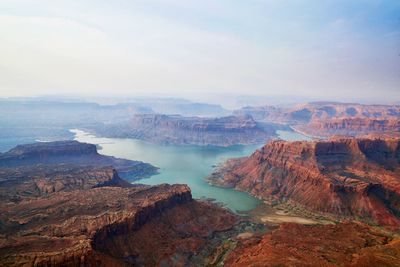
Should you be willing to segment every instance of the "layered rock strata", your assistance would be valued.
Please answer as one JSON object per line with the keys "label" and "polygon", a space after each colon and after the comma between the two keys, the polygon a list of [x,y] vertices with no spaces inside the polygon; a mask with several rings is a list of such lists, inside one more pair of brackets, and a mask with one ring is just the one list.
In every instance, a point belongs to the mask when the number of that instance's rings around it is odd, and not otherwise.
{"label": "layered rock strata", "polygon": [[153,266],[160,265],[187,266],[200,262],[194,256],[201,252],[207,254],[215,242],[215,234],[229,230],[237,224],[238,218],[227,210],[209,203],[193,200],[190,189],[185,185],[170,185],[148,186],[130,183],[122,179],[114,168],[136,172],[140,170],[155,171],[155,167],[145,163],[108,157],[98,154],[95,146],[71,141],[63,141],[19,146],[0,156],[0,266]]}
{"label": "layered rock strata", "polygon": [[315,120],[307,124],[303,125],[298,125],[294,126],[295,129],[306,134],[314,136],[328,137],[334,135],[341,135],[360,136],[370,134],[378,134],[386,136],[400,137],[400,119],[386,119],[364,118],[337,118],[339,119],[321,120]]}
{"label": "layered rock strata", "polygon": [[97,167],[108,166],[112,166],[119,172],[121,176],[130,180],[134,180],[148,177],[157,173],[157,168],[147,163],[142,163],[144,162],[116,158],[99,154],[95,145],[91,144],[83,143],[76,141],[56,141],[54,142],[47,142],[19,145],[5,153],[0,154],[0,168],[12,168],[24,166],[35,166],[39,164],[45,165],[60,164],[79,166],[93,166]]}
{"label": "layered rock strata", "polygon": [[95,129],[95,133],[108,137],[133,138],[161,144],[190,145],[198,145],[203,146],[207,145],[224,146],[243,144],[263,143],[275,135],[274,128],[259,125],[251,116],[233,116],[217,118],[185,117],[177,115],[141,114],[143,115],[136,115],[129,121],[117,125],[113,124],[108,125],[104,125]]}
{"label": "layered rock strata", "polygon": [[1,223],[0,234],[0,264],[4,266],[98,266],[157,265],[165,263],[176,266],[190,264],[190,257],[204,247],[215,232],[230,229],[236,221],[236,217],[227,211],[210,204],[192,200],[189,187],[183,185],[162,185],[153,187],[143,186],[126,188],[116,187],[105,187],[56,193],[44,198],[22,200],[18,203],[0,203],[0,219]]}
{"label": "layered rock strata", "polygon": [[258,121],[280,123],[287,124],[296,130],[307,135],[319,137],[330,137],[334,135],[348,135],[358,137],[369,134],[383,134],[389,136],[396,137],[400,136],[400,105],[366,105],[354,103],[318,102],[311,102],[313,103],[300,104],[290,107],[276,107],[272,106],[246,107],[235,111],[234,114],[239,115],[251,115]]}
{"label": "layered rock strata", "polygon": [[130,187],[134,185],[120,178],[116,170],[111,167],[102,167],[82,166],[60,164],[50,165],[26,166],[15,168],[0,168],[0,201],[8,201],[17,202],[27,198],[45,197],[57,192],[71,191],[76,190],[83,190],[105,186],[111,186]]}
{"label": "layered rock strata", "polygon": [[359,217],[383,225],[396,228],[400,226],[400,139],[371,139],[337,138],[329,141],[297,142],[273,141],[256,151],[250,157],[229,160],[221,166],[209,177],[209,181],[213,184],[230,187],[249,192],[253,195],[268,200],[285,202],[290,201],[301,205],[313,211],[343,216]]}

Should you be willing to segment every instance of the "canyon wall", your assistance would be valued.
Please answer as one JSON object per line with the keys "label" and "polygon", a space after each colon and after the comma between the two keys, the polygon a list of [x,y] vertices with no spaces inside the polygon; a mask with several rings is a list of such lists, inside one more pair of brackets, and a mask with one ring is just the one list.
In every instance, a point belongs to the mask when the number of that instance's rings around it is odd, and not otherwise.
{"label": "canyon wall", "polygon": [[44,197],[57,192],[80,190],[84,190],[97,187],[106,186],[113,186],[130,187],[132,184],[120,178],[116,170],[111,167],[98,167],[88,166],[80,167],[72,165],[58,164],[49,165],[26,166],[15,168],[0,168],[0,201],[7,201],[18,202],[24,199],[29,198]]}
{"label": "canyon wall", "polygon": [[373,134],[383,136],[393,136],[400,137],[400,119],[386,119],[364,118],[334,118],[336,119],[322,120],[315,120],[307,124],[292,126],[297,130],[301,132],[306,133],[313,136],[318,136],[325,137],[335,135],[341,135],[360,136],[364,135]]}
{"label": "canyon wall", "polygon": [[131,138],[143,140],[155,143],[165,144],[188,145],[208,145],[225,146],[243,144],[263,143],[276,134],[272,127],[262,127],[250,116],[233,116],[217,118],[185,117],[176,115],[142,114],[136,115],[130,120],[124,123],[118,124],[103,125],[102,127],[97,127],[94,131],[98,134],[108,137]]}
{"label": "canyon wall", "polygon": [[362,136],[368,134],[381,134],[398,137],[400,136],[400,106],[396,105],[367,105],[352,103],[318,102],[311,102],[313,103],[299,104],[289,107],[275,107],[271,106],[247,107],[235,111],[234,114],[239,115],[251,115],[258,121],[281,123],[289,125],[300,132],[317,137],[329,137],[335,135],[339,135]]}
{"label": "canyon wall", "polygon": [[204,247],[215,232],[228,230],[236,223],[236,217],[227,211],[210,204],[192,200],[190,189],[184,185],[162,185],[153,187],[141,186],[127,188],[115,187],[105,187],[56,193],[44,198],[23,200],[18,203],[0,203],[0,219],[2,223],[0,230],[0,264],[7,266],[82,266],[96,266],[157,265],[163,262],[172,262],[176,266],[184,266],[189,263],[189,258]]}
{"label": "canyon wall", "polygon": [[298,142],[272,141],[246,158],[228,160],[225,164],[221,165],[208,179],[211,183],[249,192],[253,195],[274,202],[284,202],[291,201],[313,211],[341,216],[359,217],[389,227],[398,228],[400,224],[400,139],[370,139],[338,138],[327,141]]}
{"label": "canyon wall", "polygon": [[[149,186],[130,183],[120,178],[117,171],[110,164],[127,167],[131,164],[145,164],[99,155],[94,145],[71,142],[55,142],[20,146],[0,156],[0,266],[147,266],[166,265],[181,266],[194,265],[196,255],[201,252],[205,253],[220,241],[215,238],[216,233],[231,230],[238,222],[238,218],[229,211],[211,203],[193,200],[189,187],[185,185],[167,185]],[[197,261],[203,262],[205,258],[201,258]]]}
{"label": "canyon wall", "polygon": [[101,167],[112,166],[125,178],[129,178],[129,180],[135,180],[151,176],[157,173],[157,168],[150,164],[137,161],[116,158],[99,154],[95,145],[91,144],[83,143],[76,141],[56,141],[54,142],[45,142],[21,145],[19,145],[5,153],[0,154],[0,168],[5,167],[10,168],[27,166],[46,165],[62,164],[78,166],[90,166]]}

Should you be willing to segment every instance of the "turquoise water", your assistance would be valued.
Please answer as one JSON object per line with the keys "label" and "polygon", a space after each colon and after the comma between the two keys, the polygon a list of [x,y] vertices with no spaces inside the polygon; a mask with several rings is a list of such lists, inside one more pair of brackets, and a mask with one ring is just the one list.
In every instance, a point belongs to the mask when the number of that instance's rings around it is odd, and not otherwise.
{"label": "turquoise water", "polygon": [[101,138],[91,135],[79,130],[71,130],[75,135],[75,140],[100,145],[99,153],[106,155],[146,162],[160,168],[160,173],[150,178],[139,180],[138,183],[153,185],[164,183],[170,183],[189,184],[194,198],[209,198],[214,199],[234,211],[245,211],[253,209],[259,205],[261,201],[245,193],[230,189],[211,186],[203,179],[212,172],[214,166],[230,158],[246,156],[263,145],[254,145],[223,147],[180,146],[168,145],[159,145],[133,139]]}

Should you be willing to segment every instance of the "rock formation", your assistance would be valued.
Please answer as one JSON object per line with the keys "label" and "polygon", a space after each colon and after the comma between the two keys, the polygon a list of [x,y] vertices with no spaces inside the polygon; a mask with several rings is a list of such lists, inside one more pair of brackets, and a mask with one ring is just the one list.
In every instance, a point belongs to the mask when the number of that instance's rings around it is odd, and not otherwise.
{"label": "rock formation", "polygon": [[350,103],[320,102],[311,102],[313,103],[300,104],[290,107],[275,107],[271,106],[253,107],[246,107],[235,111],[234,114],[239,115],[251,115],[258,121],[281,123],[288,124],[300,132],[310,135],[320,137],[329,137],[335,135],[343,135],[360,136],[373,133],[384,134],[397,137],[400,136],[400,105],[366,105]]}
{"label": "rock formation", "polygon": [[105,125],[95,128],[95,133],[108,137],[133,138],[163,144],[190,145],[204,145],[227,146],[241,144],[246,144],[263,143],[274,135],[274,129],[263,127],[253,120],[252,116],[242,116],[238,117],[234,116],[217,118],[185,117],[174,115],[144,114],[146,115],[135,115],[131,120],[124,123]]}
{"label": "rock formation", "polygon": [[78,190],[84,190],[97,187],[106,186],[118,186],[129,187],[133,185],[120,178],[116,170],[111,167],[104,167],[82,166],[59,164],[51,165],[26,166],[15,168],[0,168],[0,201],[7,201],[18,202],[26,198],[33,198],[46,196],[58,192]]}
{"label": "rock formation", "polygon": [[147,266],[165,263],[184,266],[189,263],[190,256],[202,249],[215,232],[230,229],[236,220],[235,216],[225,210],[209,204],[192,200],[189,187],[183,185],[162,185],[154,187],[140,186],[127,188],[115,187],[105,187],[52,194],[50,197],[24,200],[18,203],[0,203],[1,234],[0,239],[0,265],[7,266],[82,266],[124,266],[134,264]]}
{"label": "rock formation", "polygon": [[236,248],[229,254],[228,258],[225,262],[225,266],[324,266],[328,267],[341,266],[400,266],[400,240],[394,240],[387,234],[365,225],[347,222],[335,225],[329,225],[307,226],[296,224],[283,224],[276,230],[263,236],[261,240],[251,239],[240,241]]}
{"label": "rock formation", "polygon": [[56,141],[54,142],[47,142],[19,145],[5,153],[0,154],[0,168],[5,167],[34,166],[40,164],[44,165],[55,164],[72,164],[76,166],[112,166],[125,178],[132,180],[148,177],[157,173],[157,168],[147,163],[142,162],[116,158],[99,154],[95,145],[73,141]]}
{"label": "rock formation", "polygon": [[233,187],[271,201],[290,201],[316,212],[347,216],[358,217],[375,222],[388,227],[398,228],[400,224],[400,139],[389,139],[383,140],[375,139],[337,138],[329,141],[297,142],[272,141],[246,158],[229,160],[213,173],[209,179],[211,183],[224,186]]}
{"label": "rock formation", "polygon": [[292,126],[297,130],[306,134],[314,136],[318,136],[323,137],[335,135],[340,135],[361,136],[369,134],[378,134],[386,136],[400,137],[400,119],[386,119],[364,118],[336,118],[338,119],[320,120],[315,120],[307,124]]}
{"label": "rock formation", "polygon": [[163,265],[184,266],[197,264],[195,257],[198,253],[205,253],[220,240],[215,240],[216,233],[231,230],[238,222],[238,218],[229,211],[211,203],[193,200],[190,189],[185,185],[160,185],[156,186],[134,185],[120,178],[117,171],[110,164],[126,169],[144,163],[106,157],[98,154],[94,145],[71,142],[55,142],[20,146],[0,156],[0,266],[150,266]]}
{"label": "rock formation", "polygon": [[[239,218],[227,210],[211,203],[192,199],[191,190],[185,185],[161,185],[155,186],[133,185],[122,179],[113,167],[118,166],[123,170],[133,164],[143,164],[99,155],[95,146],[76,142],[57,142],[20,146],[0,156],[0,266],[201,266],[210,263],[217,265],[224,261],[226,266],[308,266],[397,266],[400,261],[400,242],[389,234],[363,224],[347,222],[333,225],[304,226],[284,223],[277,230],[267,233],[249,233],[249,224],[242,225]],[[396,231],[399,225],[400,157],[400,139],[370,139],[336,138],[329,141],[299,142],[273,141],[247,158],[229,160],[210,178],[213,183],[238,188],[269,200],[296,202],[314,211],[349,217],[367,218]],[[243,227],[240,235],[235,231],[238,226]]]}

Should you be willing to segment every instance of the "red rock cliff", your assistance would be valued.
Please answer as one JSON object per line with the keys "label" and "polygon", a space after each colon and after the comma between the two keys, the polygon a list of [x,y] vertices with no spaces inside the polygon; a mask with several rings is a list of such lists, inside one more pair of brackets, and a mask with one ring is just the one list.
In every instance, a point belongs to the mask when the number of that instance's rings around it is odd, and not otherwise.
{"label": "red rock cliff", "polygon": [[234,114],[239,115],[252,115],[257,121],[263,121],[287,124],[300,131],[309,135],[324,137],[329,137],[335,135],[341,135],[362,136],[366,134],[385,134],[389,136],[400,137],[400,105],[366,105],[354,103],[316,102],[310,103],[300,104],[290,107],[273,107],[269,106],[253,107],[246,107],[235,111]]}
{"label": "red rock cliff", "polygon": [[384,134],[397,137],[400,136],[400,119],[387,119],[365,118],[338,118],[336,119],[314,120],[308,124],[302,125],[298,125],[294,126],[294,128],[308,134],[316,136],[348,135],[355,136],[359,136],[367,134]]}
{"label": "red rock cliff", "polygon": [[187,264],[189,257],[201,249],[215,232],[229,229],[236,222],[236,217],[224,209],[205,203],[192,200],[190,189],[185,185],[162,185],[153,187],[141,186],[127,188],[115,187],[105,187],[67,192],[59,192],[48,197],[24,200],[18,203],[0,203],[0,265],[5,266],[121,266],[137,264],[148,266],[158,265],[162,262],[171,262],[176,266]]}
{"label": "red rock cliff", "polygon": [[262,143],[274,136],[275,134],[273,129],[262,127],[250,116],[232,116],[217,118],[185,117],[178,115],[142,114],[137,114],[129,121],[115,125],[105,125],[96,129],[97,134],[109,137],[128,138],[126,137],[144,140],[151,142],[165,144],[190,145],[197,145],[204,146],[208,145],[227,146],[241,144],[247,144]]}
{"label": "red rock cliff", "polygon": [[398,217],[400,210],[400,139],[381,140],[377,139],[348,139],[344,138],[327,141],[299,142],[272,141],[247,158],[230,160],[220,167],[210,178],[211,182],[220,185],[232,187],[245,191],[262,198],[282,201],[291,200],[315,211],[348,216],[357,216],[370,219],[383,225],[394,227],[400,226],[400,221]]}

